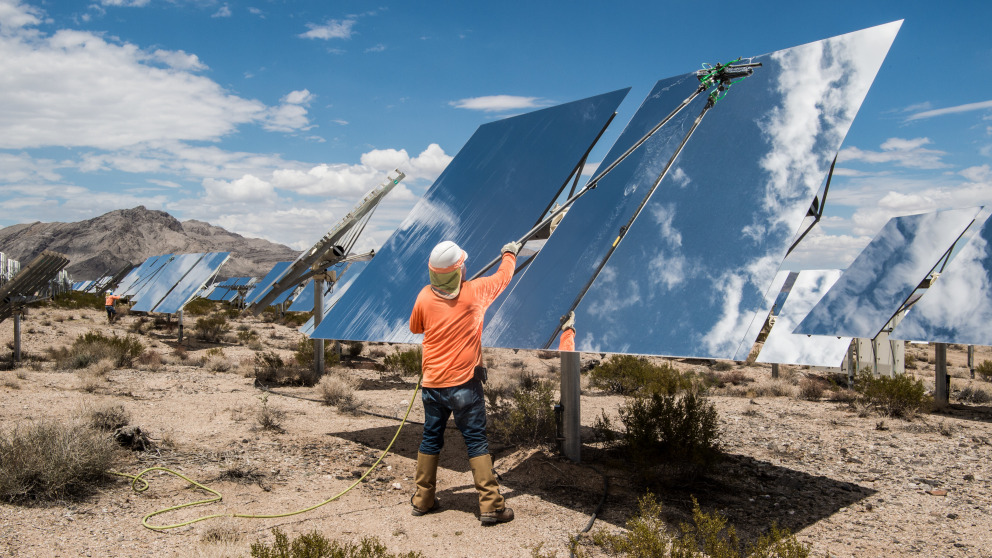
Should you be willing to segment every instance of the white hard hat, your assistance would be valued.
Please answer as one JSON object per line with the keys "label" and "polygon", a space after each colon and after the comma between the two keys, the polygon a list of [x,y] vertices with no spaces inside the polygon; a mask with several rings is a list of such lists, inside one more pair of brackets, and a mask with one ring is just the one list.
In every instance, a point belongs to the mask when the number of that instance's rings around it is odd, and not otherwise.
{"label": "white hard hat", "polygon": [[467,253],[452,241],[444,241],[435,246],[431,253],[429,260],[429,268],[433,271],[440,273],[450,272],[463,265],[467,257]]}

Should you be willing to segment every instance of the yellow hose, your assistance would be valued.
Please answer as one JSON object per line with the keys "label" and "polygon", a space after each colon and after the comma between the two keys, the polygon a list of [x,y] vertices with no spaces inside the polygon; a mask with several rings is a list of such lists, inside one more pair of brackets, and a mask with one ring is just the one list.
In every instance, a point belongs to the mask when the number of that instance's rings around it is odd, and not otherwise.
{"label": "yellow hose", "polygon": [[[420,388],[422,378],[418,378],[418,382],[404,416],[392,439],[379,457],[362,476],[344,490],[337,494],[315,505],[299,510],[285,513],[268,515],[262,514],[248,514],[236,513],[207,515],[183,522],[169,525],[152,525],[147,522],[152,517],[191,506],[214,503],[221,501],[223,497],[220,493],[173,470],[163,467],[153,467],[147,468],[136,475],[132,475],[112,471],[111,474],[131,479],[132,490],[138,493],[143,492],[149,488],[148,482],[142,477],[147,473],[154,471],[162,471],[176,476],[188,482],[198,488],[213,494],[213,498],[206,499],[170,507],[147,514],[142,520],[142,525],[147,528],[158,531],[162,531],[189,525],[202,521],[215,518],[228,517],[254,519],[266,519],[286,517],[306,513],[332,502],[347,493],[364,480],[380,463],[393,446],[408,418]],[[143,486],[138,486],[139,481]]]}

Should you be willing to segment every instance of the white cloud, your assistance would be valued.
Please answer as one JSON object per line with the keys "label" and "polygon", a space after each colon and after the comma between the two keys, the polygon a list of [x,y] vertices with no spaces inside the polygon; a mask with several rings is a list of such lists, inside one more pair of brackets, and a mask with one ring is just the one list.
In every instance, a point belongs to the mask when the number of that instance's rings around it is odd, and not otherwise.
{"label": "white cloud", "polygon": [[149,4],[150,0],[100,0],[101,5],[105,6],[124,7],[141,7],[145,6]]}
{"label": "white cloud", "polygon": [[283,104],[268,111],[268,117],[263,127],[268,130],[272,131],[289,132],[308,129],[310,125],[307,108],[309,103],[316,97],[307,90],[293,91],[282,98]]}
{"label": "white cloud", "polygon": [[232,16],[232,12],[230,8],[227,4],[223,4],[211,17],[213,18],[230,17]]}
{"label": "white cloud", "polygon": [[488,112],[499,112],[503,111],[536,108],[543,106],[549,103],[536,97],[526,97],[506,95],[494,95],[471,98],[468,98],[449,102],[449,105],[459,108],[474,110],[480,110]]}
{"label": "white cloud", "polygon": [[928,110],[914,114],[908,117],[906,121],[911,121],[945,115],[954,114],[979,110],[992,109],[992,100],[972,103],[938,109]]}
{"label": "white cloud", "polygon": [[210,79],[173,68],[166,69],[149,66],[145,61],[167,59],[188,65],[200,62],[183,52],[147,54],[134,45],[113,43],[91,33],[63,29],[50,36],[26,32],[9,36],[0,36],[0,107],[0,147],[17,149],[50,146],[83,146],[114,149],[151,141],[176,140],[215,140],[235,130],[238,125],[251,123],[264,117],[266,107],[260,102],[231,95]]}
{"label": "white cloud", "polygon": [[253,175],[248,174],[234,181],[225,181],[208,178],[203,181],[203,186],[206,196],[206,202],[245,202],[254,204],[267,203],[273,199],[275,192],[272,184]]}
{"label": "white cloud", "polygon": [[150,58],[160,62],[173,69],[191,71],[206,70],[207,66],[201,62],[195,54],[188,54],[182,50],[174,51],[169,51],[158,49],[152,53]]}
{"label": "white cloud", "polygon": [[369,53],[371,53],[382,52],[386,50],[386,46],[380,43],[368,48],[366,48],[364,52]]}
{"label": "white cloud", "polygon": [[324,24],[307,23],[306,27],[310,30],[299,35],[302,38],[330,40],[328,39],[350,39],[354,33],[353,28],[356,22],[356,19],[346,19],[344,20],[329,20]]}
{"label": "white cloud", "polygon": [[838,156],[838,162],[846,163],[856,161],[878,164],[894,164],[898,166],[909,168],[928,169],[946,168],[948,165],[942,162],[941,158],[947,152],[923,147],[932,143],[929,138],[916,138],[912,139],[890,138],[880,145],[881,151],[862,150],[856,147],[852,147],[841,150]]}
{"label": "white cloud", "polygon": [[11,30],[39,24],[43,13],[40,9],[30,6],[22,4],[19,0],[0,0],[0,29]]}

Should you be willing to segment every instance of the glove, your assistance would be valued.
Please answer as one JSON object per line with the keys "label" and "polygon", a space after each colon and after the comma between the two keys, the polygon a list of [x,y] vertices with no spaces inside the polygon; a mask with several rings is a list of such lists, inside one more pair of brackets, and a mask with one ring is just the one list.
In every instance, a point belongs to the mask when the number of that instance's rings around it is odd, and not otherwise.
{"label": "glove", "polygon": [[572,311],[562,318],[562,323],[561,330],[564,331],[568,329],[575,329],[574,324],[575,317],[574,315],[574,311]]}
{"label": "glove", "polygon": [[513,241],[515,242],[510,242],[503,246],[500,253],[505,253],[509,252],[516,256],[522,246],[521,243]]}

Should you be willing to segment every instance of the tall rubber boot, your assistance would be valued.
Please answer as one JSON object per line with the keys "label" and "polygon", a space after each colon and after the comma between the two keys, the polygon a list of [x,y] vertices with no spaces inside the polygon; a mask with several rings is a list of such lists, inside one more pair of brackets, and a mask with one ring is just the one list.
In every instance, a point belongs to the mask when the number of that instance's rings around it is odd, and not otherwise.
{"label": "tall rubber boot", "polygon": [[417,464],[415,476],[416,492],[411,498],[412,510],[412,515],[419,516],[432,512],[439,507],[439,502],[436,496],[436,476],[439,459],[439,455],[426,455],[418,452]]}
{"label": "tall rubber boot", "polygon": [[492,525],[511,521],[514,517],[513,511],[505,506],[505,499],[499,492],[499,485],[495,477],[491,455],[487,454],[469,459],[469,463],[472,470],[475,486],[479,492],[480,512],[480,520],[483,525]]}

